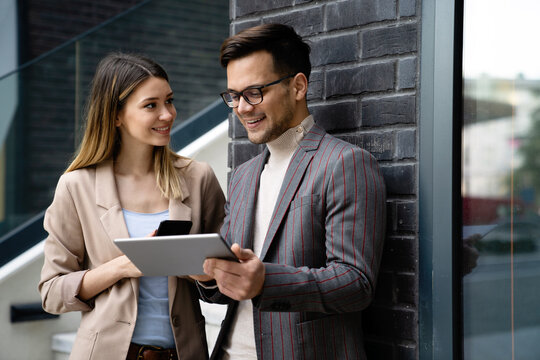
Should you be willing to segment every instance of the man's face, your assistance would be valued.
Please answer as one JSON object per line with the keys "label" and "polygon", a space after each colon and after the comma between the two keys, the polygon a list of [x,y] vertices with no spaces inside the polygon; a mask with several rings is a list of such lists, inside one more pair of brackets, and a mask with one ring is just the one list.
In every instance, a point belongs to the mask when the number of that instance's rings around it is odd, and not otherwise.
{"label": "man's face", "polygon": [[[257,144],[266,143],[277,138],[291,127],[297,125],[294,116],[297,104],[295,98],[294,91],[291,91],[291,79],[287,79],[278,84],[263,88],[263,100],[260,104],[252,105],[248,103],[241,96],[238,108],[233,109],[247,131],[249,140]],[[240,92],[251,86],[258,86],[270,83],[279,79],[282,75],[274,72],[272,56],[267,51],[259,51],[249,55],[229,62],[227,68],[228,89]]]}

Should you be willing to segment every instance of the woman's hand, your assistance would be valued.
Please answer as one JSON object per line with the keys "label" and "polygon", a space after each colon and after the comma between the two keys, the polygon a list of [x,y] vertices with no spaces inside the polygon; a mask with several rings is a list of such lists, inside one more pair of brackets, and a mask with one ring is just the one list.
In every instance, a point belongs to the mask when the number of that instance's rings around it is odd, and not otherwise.
{"label": "woman's hand", "polygon": [[143,276],[142,272],[124,255],[122,255],[86,272],[83,278],[78,296],[81,300],[87,301],[122,279],[127,278],[137,278]]}
{"label": "woman's hand", "polygon": [[115,267],[121,276],[121,278],[137,278],[143,276],[142,272],[132,263],[126,255],[122,255],[110,261],[110,262],[114,262],[113,267]]}

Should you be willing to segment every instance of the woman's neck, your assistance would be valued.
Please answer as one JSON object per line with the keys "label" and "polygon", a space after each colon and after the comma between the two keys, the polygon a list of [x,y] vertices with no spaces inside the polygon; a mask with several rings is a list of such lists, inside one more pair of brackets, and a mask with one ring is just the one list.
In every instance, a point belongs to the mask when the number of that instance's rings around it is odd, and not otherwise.
{"label": "woman's neck", "polygon": [[140,175],[144,175],[154,171],[153,160],[153,148],[148,149],[144,149],[144,151],[129,150],[125,150],[121,149],[117,155],[115,159],[115,173],[127,175],[127,174]]}

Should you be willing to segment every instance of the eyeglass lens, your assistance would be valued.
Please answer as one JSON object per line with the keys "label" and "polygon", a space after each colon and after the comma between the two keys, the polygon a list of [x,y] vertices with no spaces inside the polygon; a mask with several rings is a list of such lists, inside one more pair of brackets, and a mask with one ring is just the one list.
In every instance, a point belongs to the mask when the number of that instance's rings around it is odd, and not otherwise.
{"label": "eyeglass lens", "polygon": [[234,91],[230,91],[224,92],[220,94],[226,104],[230,107],[235,108],[239,106],[240,96],[242,96],[249,104],[253,105],[257,105],[263,101],[262,88],[277,84],[286,79],[294,76],[294,74],[290,74],[275,81],[258,87],[249,88],[244,90],[240,93]]}
{"label": "eyeglass lens", "polygon": [[248,103],[252,105],[256,105],[262,102],[262,94],[261,89],[257,88],[247,89],[241,93],[233,92],[226,92],[221,95],[225,101],[230,107],[234,107],[238,106],[240,99],[241,95]]}

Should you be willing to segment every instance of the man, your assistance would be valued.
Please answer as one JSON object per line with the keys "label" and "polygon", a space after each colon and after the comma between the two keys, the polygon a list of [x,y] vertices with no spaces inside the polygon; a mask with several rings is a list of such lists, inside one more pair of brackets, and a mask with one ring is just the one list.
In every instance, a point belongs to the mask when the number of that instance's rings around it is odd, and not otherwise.
{"label": "man", "polygon": [[229,308],[212,357],[218,359],[365,359],[362,336],[361,310],[367,307],[372,299],[382,250],[385,228],[385,188],[376,160],[366,151],[330,136],[315,123],[307,108],[306,94],[311,67],[309,59],[310,48],[291,27],[277,24],[267,24],[245,30],[225,40],[221,49],[221,62],[227,71],[228,90],[221,94],[227,105],[232,108],[245,129],[251,142],[268,145],[263,153],[236,168],[230,178],[225,220],[221,233],[239,259],[239,263],[218,259],[207,259],[203,267],[208,276],[197,278],[213,282],[199,282],[201,292],[207,301],[224,302],[223,298],[237,300]]}

